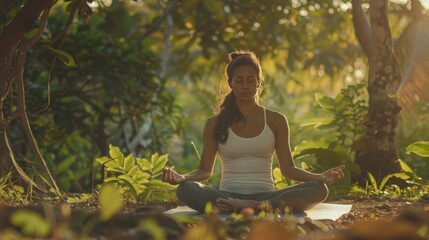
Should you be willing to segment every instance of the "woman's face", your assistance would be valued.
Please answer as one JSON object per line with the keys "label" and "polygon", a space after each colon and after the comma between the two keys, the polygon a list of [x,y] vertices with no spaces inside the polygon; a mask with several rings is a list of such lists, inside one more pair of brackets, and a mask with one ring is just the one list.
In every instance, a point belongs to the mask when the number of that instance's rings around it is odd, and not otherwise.
{"label": "woman's face", "polygon": [[256,69],[252,66],[247,65],[243,65],[238,67],[234,70],[232,79],[230,83],[230,86],[236,97],[239,100],[247,101],[252,100],[257,96],[258,92],[259,84],[258,75]]}

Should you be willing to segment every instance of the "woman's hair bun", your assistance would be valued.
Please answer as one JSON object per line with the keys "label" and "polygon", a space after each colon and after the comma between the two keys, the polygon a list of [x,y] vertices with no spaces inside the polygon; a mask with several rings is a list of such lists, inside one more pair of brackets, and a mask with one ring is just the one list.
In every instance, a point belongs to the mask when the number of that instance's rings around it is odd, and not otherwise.
{"label": "woman's hair bun", "polygon": [[233,60],[239,57],[247,55],[250,55],[250,53],[246,52],[233,52],[229,54],[229,59],[232,60]]}

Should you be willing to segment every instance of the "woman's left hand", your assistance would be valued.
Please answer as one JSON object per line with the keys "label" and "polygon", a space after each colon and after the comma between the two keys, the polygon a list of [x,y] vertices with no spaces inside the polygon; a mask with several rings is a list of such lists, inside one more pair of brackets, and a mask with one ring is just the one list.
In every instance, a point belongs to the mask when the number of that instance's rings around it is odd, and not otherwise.
{"label": "woman's left hand", "polygon": [[326,171],[321,174],[322,182],[326,183],[327,184],[331,184],[336,182],[340,180],[344,177],[344,173],[343,170],[345,167],[345,165],[341,165],[330,169]]}

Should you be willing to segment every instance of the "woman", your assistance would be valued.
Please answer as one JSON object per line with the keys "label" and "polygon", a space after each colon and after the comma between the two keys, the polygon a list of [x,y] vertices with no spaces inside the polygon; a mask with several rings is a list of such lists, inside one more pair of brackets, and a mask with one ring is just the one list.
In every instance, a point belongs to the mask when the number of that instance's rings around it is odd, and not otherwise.
{"label": "woman", "polygon": [[[295,166],[292,158],[289,141],[289,128],[287,120],[283,114],[266,109],[260,105],[260,96],[263,80],[262,71],[259,60],[252,51],[237,51],[229,54],[229,62],[225,69],[230,91],[221,102],[218,113],[208,119],[205,125],[203,136],[203,148],[199,168],[185,174],[180,174],[169,168],[163,168],[163,181],[173,184],[179,184],[176,194],[181,202],[198,211],[203,213],[206,203],[211,202],[222,212],[240,211],[249,207],[257,211],[263,205],[267,203],[276,209],[290,208],[294,211],[304,211],[324,201],[328,195],[328,189],[326,185],[340,180],[344,175],[342,171],[345,166],[339,166],[328,170],[320,174],[311,173]],[[281,173],[286,177],[303,183],[278,190],[275,189],[272,177],[272,156],[275,149]],[[219,154],[222,164],[222,174],[219,188],[215,188],[199,183],[212,177],[216,153]]]}

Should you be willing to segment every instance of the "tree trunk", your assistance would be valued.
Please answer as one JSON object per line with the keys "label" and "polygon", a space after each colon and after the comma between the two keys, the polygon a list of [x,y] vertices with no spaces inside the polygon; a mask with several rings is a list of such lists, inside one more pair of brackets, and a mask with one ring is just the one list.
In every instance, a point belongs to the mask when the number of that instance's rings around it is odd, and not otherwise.
{"label": "tree trunk", "polygon": [[371,44],[369,60],[369,78],[368,82],[369,104],[369,110],[366,122],[368,129],[365,135],[360,141],[359,147],[357,151],[356,160],[362,171],[362,176],[366,177],[368,172],[372,174],[379,183],[386,175],[400,171],[398,161],[398,154],[395,136],[400,109],[397,103],[396,95],[401,79],[400,69],[399,64],[394,54],[390,29],[387,14],[388,0],[370,0],[370,6],[371,28]]}
{"label": "tree trunk", "polygon": [[2,102],[10,89],[10,85],[12,81],[12,74],[11,72],[13,68],[12,62],[17,53],[17,49],[25,35],[29,31],[30,31],[36,21],[39,17],[43,10],[51,6],[52,2],[51,0],[39,0],[37,1],[27,1],[23,7],[6,27],[0,35],[0,99]]}
{"label": "tree trunk", "polygon": [[[19,50],[18,48],[26,33],[30,31],[36,21],[39,17],[43,10],[49,8],[52,4],[52,0],[39,0],[35,1],[27,1],[22,8],[12,20],[4,29],[0,34],[0,111],[1,109],[0,118],[0,161],[3,170],[12,170],[11,166],[13,166],[11,156],[13,155],[8,144],[7,134],[8,122],[4,115],[3,108],[3,103],[10,90],[13,81],[15,76],[15,69],[14,62],[17,58],[17,54],[19,54]],[[17,169],[19,173],[21,169]]]}

